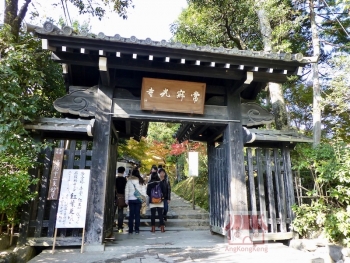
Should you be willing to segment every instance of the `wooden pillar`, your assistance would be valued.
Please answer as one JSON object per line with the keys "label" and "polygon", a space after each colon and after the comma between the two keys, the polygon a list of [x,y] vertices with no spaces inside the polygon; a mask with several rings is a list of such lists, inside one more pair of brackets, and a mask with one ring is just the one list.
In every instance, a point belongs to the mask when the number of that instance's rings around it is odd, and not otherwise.
{"label": "wooden pillar", "polygon": [[285,143],[283,146],[282,151],[284,167],[284,180],[286,187],[286,197],[287,211],[287,215],[290,220],[290,223],[294,218],[294,214],[292,210],[292,207],[295,203],[294,187],[293,180],[292,170],[291,166],[290,151],[289,145]]}
{"label": "wooden pillar", "polygon": [[90,184],[86,220],[86,241],[85,251],[104,251],[104,246],[103,242],[104,236],[105,207],[106,193],[106,184],[108,177],[108,165],[110,144],[112,136],[111,129],[111,124],[112,118],[110,114],[112,107],[113,88],[99,85],[98,94],[97,109],[95,119],[93,149],[92,163],[90,173]]}
{"label": "wooden pillar", "polygon": [[[225,144],[227,148],[227,153],[228,183],[230,187],[229,192],[230,197],[229,210],[231,217],[231,240],[237,235],[237,229],[240,233],[240,238],[249,235],[249,227],[246,229],[247,222],[243,222],[244,218],[247,219],[248,212],[247,195],[244,162],[243,139],[242,126],[241,122],[229,122],[225,132]],[[229,91],[227,93],[227,102],[228,118],[231,120],[241,120],[241,102],[239,93],[233,93]]]}

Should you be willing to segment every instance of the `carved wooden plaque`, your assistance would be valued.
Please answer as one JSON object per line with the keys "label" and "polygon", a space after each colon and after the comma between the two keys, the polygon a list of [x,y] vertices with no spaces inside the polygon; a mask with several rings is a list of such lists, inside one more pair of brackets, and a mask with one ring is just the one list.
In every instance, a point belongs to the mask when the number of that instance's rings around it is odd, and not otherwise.
{"label": "carved wooden plaque", "polygon": [[50,184],[48,194],[48,200],[58,200],[58,196],[60,187],[60,182],[62,169],[62,165],[64,153],[64,148],[55,148],[51,172],[50,180]]}
{"label": "carved wooden plaque", "polygon": [[143,78],[141,97],[141,109],[146,110],[170,112],[175,112],[197,114],[204,114],[204,107],[206,87],[206,83],[191,82],[161,79]]}

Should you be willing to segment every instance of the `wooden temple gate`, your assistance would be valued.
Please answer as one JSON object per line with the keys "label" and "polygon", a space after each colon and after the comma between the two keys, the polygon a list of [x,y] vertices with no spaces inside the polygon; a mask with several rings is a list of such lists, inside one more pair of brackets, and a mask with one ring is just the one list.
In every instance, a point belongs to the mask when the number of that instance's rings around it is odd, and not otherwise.
{"label": "wooden temple gate", "polygon": [[[266,229],[261,229],[267,239],[279,240],[293,237],[289,226],[293,217],[290,206],[294,203],[294,195],[289,150],[296,142],[309,142],[310,140],[292,132],[273,131],[253,129],[273,121],[274,117],[260,106],[253,102],[268,82],[285,82],[288,76],[295,75],[305,63],[301,55],[269,53],[191,45],[164,41],[140,40],[134,37],[124,38],[118,35],[109,38],[102,33],[95,37],[82,33],[76,36],[67,26],[61,30],[47,22],[43,28],[36,29],[36,33],[42,40],[42,48],[53,51],[53,58],[62,65],[67,91],[67,95],[55,101],[53,106],[66,117],[61,119],[45,118],[28,124],[27,128],[42,139],[51,140],[55,147],[65,148],[63,168],[80,169],[90,169],[90,183],[87,212],[85,250],[103,250],[105,236],[113,230],[113,219],[114,181],[116,169],[118,139],[132,137],[137,140],[147,135],[148,123],[154,121],[183,123],[175,135],[180,142],[188,139],[206,142],[208,147],[211,231],[223,234],[227,230],[226,211],[243,211],[263,215],[267,223]],[[42,158],[44,166],[40,171],[33,171],[33,176],[40,178],[39,198],[26,208],[22,221],[20,242],[35,246],[51,245],[58,200],[47,200],[49,178],[53,155],[52,150],[46,149]],[[61,229],[57,245],[80,245],[81,233],[77,230]],[[173,104],[164,102],[164,98],[174,96]]]}

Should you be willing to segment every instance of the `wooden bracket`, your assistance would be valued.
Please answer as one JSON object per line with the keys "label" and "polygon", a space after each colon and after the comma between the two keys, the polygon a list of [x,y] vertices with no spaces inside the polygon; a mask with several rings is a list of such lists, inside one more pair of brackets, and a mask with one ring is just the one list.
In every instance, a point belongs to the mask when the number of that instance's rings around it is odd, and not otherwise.
{"label": "wooden bracket", "polygon": [[240,94],[244,89],[250,85],[253,80],[253,72],[247,72],[246,74],[246,78],[247,79],[236,82],[236,83],[231,90],[233,94]]}
{"label": "wooden bracket", "polygon": [[49,45],[49,43],[48,39],[42,39],[42,49],[47,50],[56,51],[56,47],[53,47]]}
{"label": "wooden bracket", "polygon": [[99,57],[99,64],[100,76],[101,84],[105,86],[109,86],[110,84],[110,78],[107,63],[107,58],[105,57]]}

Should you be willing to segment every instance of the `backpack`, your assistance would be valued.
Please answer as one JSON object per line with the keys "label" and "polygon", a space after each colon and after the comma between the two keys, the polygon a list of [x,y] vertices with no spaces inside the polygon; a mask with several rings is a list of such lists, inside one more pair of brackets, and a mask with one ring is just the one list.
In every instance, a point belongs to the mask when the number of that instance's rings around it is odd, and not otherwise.
{"label": "backpack", "polygon": [[155,203],[161,203],[162,201],[162,193],[159,182],[156,186],[151,189],[151,196],[150,194],[151,199],[151,203],[157,204]]}

